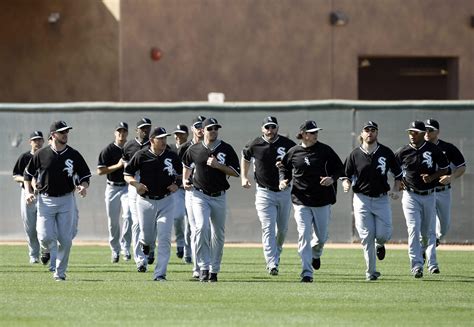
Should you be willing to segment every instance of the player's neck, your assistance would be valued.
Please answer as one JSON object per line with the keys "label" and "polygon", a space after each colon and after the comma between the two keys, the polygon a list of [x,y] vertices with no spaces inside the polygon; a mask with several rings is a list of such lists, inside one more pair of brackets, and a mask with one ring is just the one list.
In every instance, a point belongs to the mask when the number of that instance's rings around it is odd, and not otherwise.
{"label": "player's neck", "polygon": [[59,152],[63,151],[66,147],[68,145],[64,144],[63,144],[55,141],[51,143],[51,147],[57,152]]}
{"label": "player's neck", "polygon": [[374,142],[370,144],[366,142],[363,142],[361,146],[363,150],[367,152],[367,153],[371,153],[377,148],[378,144],[377,142]]}

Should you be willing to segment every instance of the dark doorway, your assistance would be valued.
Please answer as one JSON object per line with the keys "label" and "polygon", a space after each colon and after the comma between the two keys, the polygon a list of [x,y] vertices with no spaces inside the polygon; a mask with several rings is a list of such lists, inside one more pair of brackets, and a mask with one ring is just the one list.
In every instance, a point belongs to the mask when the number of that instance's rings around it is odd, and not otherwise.
{"label": "dark doorway", "polygon": [[365,57],[359,57],[358,74],[358,95],[360,100],[449,100],[458,99],[458,58],[436,58],[432,57],[428,58],[418,57]]}

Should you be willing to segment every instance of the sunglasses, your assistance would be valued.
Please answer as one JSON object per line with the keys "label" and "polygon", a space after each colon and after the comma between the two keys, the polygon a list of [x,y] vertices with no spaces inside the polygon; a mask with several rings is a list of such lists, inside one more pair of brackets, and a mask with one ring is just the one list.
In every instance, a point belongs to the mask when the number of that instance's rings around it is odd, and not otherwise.
{"label": "sunglasses", "polygon": [[263,127],[267,130],[272,129],[276,129],[277,127],[277,126],[273,124],[270,124]]}
{"label": "sunglasses", "polygon": [[211,131],[218,131],[219,128],[216,126],[210,126],[212,127],[207,127],[206,130],[210,132]]}

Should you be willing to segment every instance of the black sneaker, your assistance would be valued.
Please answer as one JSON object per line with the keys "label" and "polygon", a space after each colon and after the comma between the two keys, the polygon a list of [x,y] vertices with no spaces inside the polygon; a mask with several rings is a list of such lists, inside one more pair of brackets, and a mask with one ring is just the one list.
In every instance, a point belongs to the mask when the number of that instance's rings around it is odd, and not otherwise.
{"label": "black sneaker", "polygon": [[50,253],[42,253],[40,259],[43,265],[45,265],[49,262],[50,258]]}
{"label": "black sneaker", "polygon": [[144,265],[141,265],[137,267],[137,271],[141,273],[145,273],[147,269],[148,268]]}
{"label": "black sneaker", "polygon": [[150,252],[148,256],[147,262],[149,263],[147,264],[151,264],[149,265],[153,264],[155,259],[154,254],[153,252]]}
{"label": "black sneaker", "polygon": [[440,271],[438,267],[433,267],[435,268],[430,269],[430,273],[433,274],[440,274]]}
{"label": "black sneaker", "polygon": [[321,259],[319,258],[313,258],[312,261],[312,266],[315,270],[319,270],[321,265]]}
{"label": "black sneaker", "polygon": [[313,278],[309,276],[304,276],[301,280],[300,282],[303,283],[311,283],[313,282]]}
{"label": "black sneaker", "polygon": [[418,279],[423,277],[423,272],[421,268],[417,268],[414,272],[414,278]]}
{"label": "black sneaker", "polygon": [[379,246],[381,247],[377,247],[377,251],[376,254],[378,259],[380,260],[384,260],[386,253],[386,251],[385,246]]}
{"label": "black sneaker", "polygon": [[217,273],[211,273],[209,278],[209,282],[212,283],[218,282]]}
{"label": "black sneaker", "polygon": [[142,243],[140,243],[140,244],[142,251],[145,255],[149,255],[150,251],[150,246],[148,245],[146,245]]}
{"label": "black sneaker", "polygon": [[177,247],[177,251],[176,254],[179,259],[182,259],[184,256],[184,248],[182,247]]}
{"label": "black sneaker", "polygon": [[277,276],[279,272],[277,268],[275,267],[273,268],[269,271],[269,274],[273,276]]}
{"label": "black sneaker", "polygon": [[112,254],[111,262],[114,263],[118,263],[119,261],[119,254]]}
{"label": "black sneaker", "polygon": [[126,261],[130,261],[131,259],[131,254],[125,254],[124,259]]}
{"label": "black sneaker", "polygon": [[437,248],[440,244],[440,240],[438,237],[436,240],[436,246]]}
{"label": "black sneaker", "polygon": [[203,270],[201,271],[200,272],[200,276],[199,278],[200,282],[208,282],[210,277],[209,276],[209,270]]}
{"label": "black sneaker", "polygon": [[366,281],[375,281],[379,278],[374,274],[371,275],[367,277],[366,276]]}
{"label": "black sneaker", "polygon": [[166,282],[167,280],[165,276],[158,276],[154,278],[154,281],[162,282]]}
{"label": "black sneaker", "polygon": [[188,256],[187,256],[185,257],[184,258],[184,263],[188,264],[192,264],[192,258]]}

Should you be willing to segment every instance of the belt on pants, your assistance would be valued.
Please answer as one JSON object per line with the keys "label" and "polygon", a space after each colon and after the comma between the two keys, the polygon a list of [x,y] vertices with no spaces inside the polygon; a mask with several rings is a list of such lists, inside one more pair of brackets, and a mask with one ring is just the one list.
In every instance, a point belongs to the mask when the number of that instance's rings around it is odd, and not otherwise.
{"label": "belt on pants", "polygon": [[41,193],[41,195],[48,197],[62,197],[71,193],[72,192],[68,192],[68,193],[57,194]]}
{"label": "belt on pants", "polygon": [[226,191],[224,190],[225,191],[213,192],[215,193],[208,192],[204,190],[199,188],[196,188],[194,189],[202,193],[211,197],[218,197],[225,194]]}
{"label": "belt on pants", "polygon": [[375,195],[363,194],[363,195],[373,198],[378,198],[384,196],[385,196],[389,193],[385,192],[383,193],[379,193],[381,194]]}
{"label": "belt on pants", "polygon": [[124,186],[128,184],[125,182],[115,182],[107,180],[107,184],[113,186]]}
{"label": "belt on pants", "polygon": [[407,187],[406,190],[414,193],[420,195],[427,195],[431,194],[435,192],[435,189],[431,189],[422,191]]}
{"label": "belt on pants", "polygon": [[163,195],[158,196],[148,195],[139,195],[143,198],[146,198],[152,200],[159,200],[164,198],[172,194],[171,192]]}
{"label": "belt on pants", "polygon": [[274,189],[260,185],[261,184],[257,184],[258,187],[269,191],[276,192],[280,192],[280,190],[278,189]]}
{"label": "belt on pants", "polygon": [[440,192],[448,189],[451,189],[451,185],[449,183],[449,185],[437,187],[435,189],[436,192]]}

